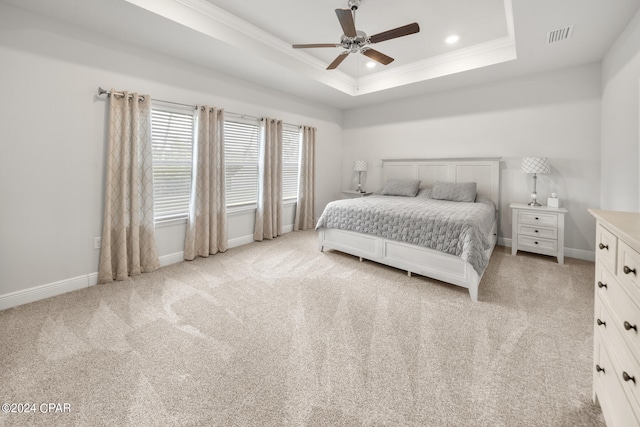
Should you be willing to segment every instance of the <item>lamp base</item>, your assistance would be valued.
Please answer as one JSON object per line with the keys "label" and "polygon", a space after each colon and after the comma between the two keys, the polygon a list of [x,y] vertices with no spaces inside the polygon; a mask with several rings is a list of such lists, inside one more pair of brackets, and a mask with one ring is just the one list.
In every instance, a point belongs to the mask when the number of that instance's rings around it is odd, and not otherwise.
{"label": "lamp base", "polygon": [[535,207],[539,207],[542,205],[537,202],[536,182],[536,177],[534,173],[534,191],[530,194],[531,200],[529,204],[528,202],[528,206]]}

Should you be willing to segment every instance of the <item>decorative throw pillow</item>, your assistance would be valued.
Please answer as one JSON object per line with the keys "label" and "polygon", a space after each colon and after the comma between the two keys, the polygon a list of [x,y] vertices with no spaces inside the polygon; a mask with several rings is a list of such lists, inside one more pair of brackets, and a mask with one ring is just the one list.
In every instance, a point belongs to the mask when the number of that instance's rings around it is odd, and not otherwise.
{"label": "decorative throw pillow", "polygon": [[389,179],[386,183],[381,193],[383,195],[401,196],[410,197],[415,197],[419,189],[420,184],[421,180],[403,179]]}
{"label": "decorative throw pillow", "polygon": [[431,199],[445,200],[457,202],[474,202],[476,198],[476,187],[478,185],[474,182],[462,182],[458,183],[446,182],[436,182],[433,186],[431,193]]}

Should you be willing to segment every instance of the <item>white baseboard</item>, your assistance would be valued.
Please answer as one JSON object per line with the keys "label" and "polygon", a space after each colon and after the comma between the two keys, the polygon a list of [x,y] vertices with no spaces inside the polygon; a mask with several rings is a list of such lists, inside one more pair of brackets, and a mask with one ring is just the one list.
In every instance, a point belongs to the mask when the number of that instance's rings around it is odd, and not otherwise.
{"label": "white baseboard", "polygon": [[[595,262],[595,251],[590,251],[571,248],[565,248],[564,254],[566,258],[567,257],[579,259],[588,261]],[[498,238],[497,244],[501,246],[512,247],[512,239],[508,238]]]}
{"label": "white baseboard", "polygon": [[[251,234],[228,240],[228,248],[232,248],[255,242],[254,241],[253,233]],[[293,231],[293,225],[283,226],[283,234],[285,234]]]}
{"label": "white baseboard", "polygon": [[159,263],[161,267],[165,267],[166,266],[184,261],[184,251],[180,251],[182,252],[177,252],[175,253],[162,256],[159,257]]}
{"label": "white baseboard", "polygon": [[[0,295],[0,310],[4,310],[10,308],[44,299],[59,295],[91,286],[96,285],[98,281],[98,272],[80,276],[34,287],[14,292],[8,294]],[[182,251],[158,257],[160,266],[163,267],[184,261],[184,252]],[[253,235],[247,235],[241,237],[228,240],[228,247],[231,248],[240,246],[254,242]],[[293,225],[283,226],[283,233],[287,233],[293,231]]]}
{"label": "white baseboard", "polygon": [[245,235],[247,236],[237,237],[239,238],[229,239],[227,242],[228,248],[233,248],[254,242],[253,235]]}
{"label": "white baseboard", "polygon": [[34,287],[28,289],[22,290],[7,294],[0,295],[0,310],[6,309],[33,302],[43,299],[63,294],[69,292],[92,286],[97,284],[98,273],[93,273],[76,277]]}
{"label": "white baseboard", "polygon": [[[88,274],[50,283],[14,292],[8,294],[0,295],[0,310],[6,309],[29,303],[48,298],[95,285],[98,283],[98,272]],[[159,257],[160,266],[162,267],[179,262],[184,260],[184,252],[178,252],[176,253]]]}
{"label": "white baseboard", "polygon": [[565,257],[569,257],[588,261],[595,262],[595,251],[589,251],[570,248],[565,248]]}
{"label": "white baseboard", "polygon": [[[97,284],[98,272],[72,278],[38,286],[8,294],[0,295],[0,310],[6,309],[62,294],[95,285]],[[565,256],[590,261],[595,261],[595,252],[570,248],[565,248]],[[184,261],[184,252],[177,252],[175,253],[166,255],[159,257],[161,267]],[[253,235],[248,235],[228,240],[228,247],[233,248],[254,242]],[[512,247],[512,240],[507,238],[498,238],[497,245]],[[292,231],[293,225],[283,227],[283,232],[287,233]]]}

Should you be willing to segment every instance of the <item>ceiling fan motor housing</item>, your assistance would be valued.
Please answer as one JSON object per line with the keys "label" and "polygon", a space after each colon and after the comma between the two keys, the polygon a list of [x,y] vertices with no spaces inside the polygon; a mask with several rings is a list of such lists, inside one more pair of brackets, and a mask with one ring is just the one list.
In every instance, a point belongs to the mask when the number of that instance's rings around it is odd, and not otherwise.
{"label": "ceiling fan motor housing", "polygon": [[349,8],[352,10],[357,10],[360,5],[362,0],[349,0],[348,3]]}
{"label": "ceiling fan motor housing", "polygon": [[368,37],[365,32],[358,30],[356,32],[356,37],[351,38],[343,34],[341,37],[341,41],[340,43],[343,48],[348,50],[353,53],[358,51],[368,43]]}

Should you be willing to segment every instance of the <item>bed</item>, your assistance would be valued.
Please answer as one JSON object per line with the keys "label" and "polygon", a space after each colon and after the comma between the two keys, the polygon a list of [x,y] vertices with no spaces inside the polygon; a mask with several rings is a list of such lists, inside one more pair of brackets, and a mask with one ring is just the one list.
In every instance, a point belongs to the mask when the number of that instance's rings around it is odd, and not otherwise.
{"label": "bed", "polygon": [[[478,286],[497,240],[497,233],[499,197],[499,158],[456,159],[391,159],[382,161],[382,176],[384,184],[405,180],[419,180],[420,184],[417,197],[403,197],[376,195],[356,199],[335,201],[328,204],[317,224],[320,251],[332,249],[383,264],[407,271],[407,275],[419,274],[468,289],[471,299],[478,301]],[[471,182],[475,183],[476,203],[464,203],[441,200],[429,202],[431,187],[455,183],[460,185]],[[386,225],[376,223],[379,210],[388,208],[402,217],[393,219],[385,219]],[[483,220],[466,221],[463,217],[472,215],[471,211],[481,205]],[[426,229],[435,235],[428,238],[423,238],[417,228]],[[450,222],[435,216],[438,209],[443,209]],[[356,218],[351,218],[347,212],[352,212]],[[476,227],[476,222],[482,222],[482,227]],[[392,208],[401,202],[403,207]],[[488,205],[491,217],[487,220]],[[406,214],[413,209],[418,213]],[[447,241],[452,235],[455,242]],[[449,227],[446,232],[439,227]]]}

